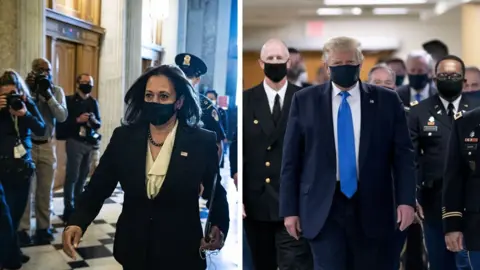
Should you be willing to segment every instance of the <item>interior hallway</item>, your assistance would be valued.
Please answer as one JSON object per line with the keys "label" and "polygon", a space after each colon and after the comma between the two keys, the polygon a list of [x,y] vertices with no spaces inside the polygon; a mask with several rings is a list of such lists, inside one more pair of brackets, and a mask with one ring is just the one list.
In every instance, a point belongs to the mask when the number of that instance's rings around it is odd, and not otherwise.
{"label": "interior hallway", "polygon": [[[116,223],[122,208],[123,198],[123,193],[119,186],[110,198],[106,200],[100,213],[88,229],[79,246],[78,250],[77,260],[74,261],[66,256],[62,249],[61,240],[62,232],[64,228],[60,216],[63,212],[63,192],[59,191],[54,194],[53,207],[54,205],[54,215],[52,219],[53,226],[55,230],[55,239],[51,245],[35,246],[26,247],[22,249],[25,254],[29,255],[31,259],[21,270],[68,270],[72,269],[99,270],[122,270],[122,267],[117,263],[113,257],[113,242]],[[221,169],[222,182],[228,193],[228,198],[230,205],[230,230],[224,247],[218,254],[207,257],[208,270],[229,270],[238,269],[237,265],[241,257],[239,252],[240,248],[238,240],[237,214],[238,210],[237,206],[238,194],[229,173],[229,164],[228,159],[225,162],[225,169]],[[201,220],[203,225],[206,219],[206,210],[204,201],[200,199],[199,203]],[[32,219],[32,225],[36,224]],[[31,231],[35,231],[34,226]]]}

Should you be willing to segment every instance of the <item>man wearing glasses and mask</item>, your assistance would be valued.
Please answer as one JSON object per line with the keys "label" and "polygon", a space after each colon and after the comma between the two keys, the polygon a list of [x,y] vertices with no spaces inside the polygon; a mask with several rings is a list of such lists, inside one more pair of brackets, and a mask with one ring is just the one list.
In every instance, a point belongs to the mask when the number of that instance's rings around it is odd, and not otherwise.
{"label": "man wearing glasses and mask", "polygon": [[477,100],[462,94],[464,82],[465,66],[462,60],[456,56],[450,55],[438,60],[434,70],[435,77],[434,81],[439,92],[411,107],[409,115],[409,126],[417,161],[418,197],[417,208],[420,218],[424,219],[423,224],[426,244],[429,255],[430,270],[447,269],[466,269],[462,267],[468,266],[468,259],[463,252],[455,253],[448,250],[445,244],[442,226],[442,203],[441,198],[444,177],[443,170],[447,153],[447,147],[450,136],[455,115],[473,109],[479,105]]}

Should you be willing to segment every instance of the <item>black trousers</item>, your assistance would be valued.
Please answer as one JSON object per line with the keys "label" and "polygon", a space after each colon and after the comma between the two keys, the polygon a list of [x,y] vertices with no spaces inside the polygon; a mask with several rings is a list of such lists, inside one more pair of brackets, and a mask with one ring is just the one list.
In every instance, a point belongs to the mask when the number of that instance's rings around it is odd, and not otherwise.
{"label": "black trousers", "polygon": [[249,243],[253,261],[254,269],[259,270],[313,270],[313,262],[309,245],[305,239],[296,240],[288,234],[282,222],[267,222],[251,220],[247,217],[244,221],[244,227],[248,242]]}
{"label": "black trousers", "polygon": [[17,230],[22,216],[25,209],[30,189],[30,184],[31,176],[22,175],[18,175],[14,173],[0,173],[0,265],[10,268],[21,267],[21,252],[17,236]]}

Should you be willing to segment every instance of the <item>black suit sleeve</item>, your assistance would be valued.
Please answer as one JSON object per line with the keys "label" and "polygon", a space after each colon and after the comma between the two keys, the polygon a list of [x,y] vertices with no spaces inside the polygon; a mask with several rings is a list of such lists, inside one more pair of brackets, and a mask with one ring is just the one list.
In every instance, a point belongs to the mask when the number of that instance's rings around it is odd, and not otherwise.
{"label": "black suit sleeve", "polygon": [[229,156],[231,172],[231,176],[233,179],[234,173],[235,175],[238,171],[238,141],[237,132],[235,132],[233,136],[233,138],[232,142],[230,146],[230,156]]}
{"label": "black suit sleeve", "polygon": [[466,173],[470,171],[465,161],[462,156],[461,144],[462,140],[459,131],[461,124],[465,119],[460,118],[454,122],[448,145],[444,170],[444,175],[442,191],[442,215],[444,230],[445,233],[458,231],[462,231],[462,221],[464,205],[464,194],[465,182],[467,177]]}
{"label": "black suit sleeve", "polygon": [[85,191],[81,194],[75,210],[68,222],[68,226],[72,225],[79,226],[84,233],[88,227],[98,214],[102,207],[105,200],[110,197],[118,183],[118,178],[115,174],[117,168],[114,163],[115,159],[122,155],[117,154],[119,148],[123,147],[119,131],[120,128],[116,128],[106,149],[100,160],[99,164],[90,180],[89,184],[85,187]]}
{"label": "black suit sleeve", "polygon": [[421,153],[420,141],[419,138],[421,130],[420,131],[419,116],[419,112],[418,108],[414,107],[413,106],[411,110],[408,114],[407,112],[408,118],[408,123],[410,132],[410,136],[413,144],[413,147],[415,155],[415,167],[417,179],[417,188],[419,188],[421,183],[420,184],[419,165],[419,160]]}
{"label": "black suit sleeve", "polygon": [[27,111],[25,115],[23,117],[23,122],[24,120],[26,125],[35,135],[39,136],[43,136],[45,133],[46,128],[45,127],[45,123],[36,105],[34,104],[32,100],[28,98],[25,103],[25,104]]}
{"label": "black suit sleeve", "polygon": [[212,206],[210,219],[212,226],[217,226],[223,233],[226,237],[229,229],[229,208],[225,189],[221,184],[221,179],[219,167],[216,141],[215,134],[213,134],[207,139],[209,139],[205,144],[205,159],[208,163],[207,168],[202,178],[202,182],[204,187],[204,191],[202,197],[207,200],[207,207],[210,203],[211,193],[215,176],[217,177],[215,194]]}
{"label": "black suit sleeve", "polygon": [[408,128],[406,115],[404,106],[397,95],[393,101],[392,108],[394,115],[394,128],[393,141],[394,145],[393,160],[393,167],[394,185],[397,205],[409,205],[415,208],[416,201],[415,158],[414,151]]}

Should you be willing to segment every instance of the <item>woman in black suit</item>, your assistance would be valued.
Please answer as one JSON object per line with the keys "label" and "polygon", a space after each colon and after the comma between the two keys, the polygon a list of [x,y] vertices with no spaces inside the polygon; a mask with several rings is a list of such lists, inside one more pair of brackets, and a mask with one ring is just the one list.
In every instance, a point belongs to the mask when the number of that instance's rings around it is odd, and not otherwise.
{"label": "woman in black suit", "polygon": [[215,177],[219,172],[215,133],[199,128],[201,110],[197,95],[181,70],[174,66],[162,65],[143,74],[130,88],[125,97],[127,108],[123,126],[116,128],[95,172],[77,203],[77,207],[70,219],[63,235],[64,250],[69,256],[74,257],[76,247],[82,235],[99,212],[105,199],[109,198],[119,181],[124,191],[124,202],[122,212],[118,220],[114,246],[114,257],[126,269],[142,270],[171,269],[205,270],[206,264],[202,253],[207,250],[216,250],[222,247],[229,225],[229,215],[225,189],[217,182],[212,211],[210,241],[204,239],[200,220],[198,198],[199,190],[203,190],[203,197],[209,200]]}

